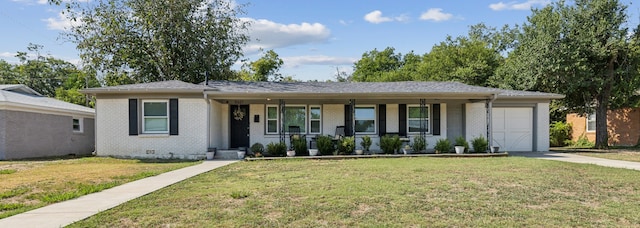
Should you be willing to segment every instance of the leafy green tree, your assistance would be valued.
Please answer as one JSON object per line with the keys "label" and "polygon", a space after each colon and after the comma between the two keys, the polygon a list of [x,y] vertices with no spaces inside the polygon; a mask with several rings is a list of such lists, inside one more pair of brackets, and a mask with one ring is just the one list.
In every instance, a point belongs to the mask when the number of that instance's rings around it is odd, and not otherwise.
{"label": "leafy green tree", "polygon": [[99,87],[100,85],[94,74],[87,73],[79,69],[74,65],[66,61],[49,56],[43,56],[39,53],[43,50],[43,45],[29,44],[26,52],[19,51],[17,55],[21,64],[10,64],[0,59],[0,84],[23,84],[31,88],[45,96],[54,97],[60,100],[82,105],[88,105],[85,95],[81,94],[78,90],[88,87]]}
{"label": "leafy green tree", "polygon": [[[74,1],[67,4],[69,14],[72,18],[83,22],[66,33],[67,38],[76,43],[82,59],[85,65],[99,72],[117,77],[112,82],[130,82],[127,78],[133,79],[134,82],[144,82],[168,80],[179,80],[195,83],[203,82],[205,71],[210,71],[212,80],[224,80],[234,76],[230,68],[242,54],[242,47],[249,39],[246,32],[248,23],[235,16],[244,13],[241,5],[234,5],[231,1],[221,0],[97,0],[87,4]],[[50,3],[61,4],[61,1],[50,0]]]}
{"label": "leafy green tree", "polygon": [[23,84],[31,88],[45,96],[51,97],[55,97],[56,89],[62,86],[63,82],[67,79],[68,75],[78,71],[75,65],[65,61],[49,56],[43,56],[40,53],[44,46],[36,44],[29,44],[27,48],[27,52],[18,51],[16,56],[20,60],[20,64],[15,66],[14,70],[17,75],[14,81],[16,83]]}
{"label": "leafy green tree", "polygon": [[0,59],[0,84],[19,84],[19,76],[14,69],[15,67],[14,65],[9,63],[4,60]]}
{"label": "leafy green tree", "polygon": [[607,147],[607,110],[618,105],[626,102],[640,85],[640,80],[638,76],[639,50],[638,27],[634,32],[630,32],[628,27],[629,21],[626,12],[627,7],[616,0],[578,0],[568,5],[564,0],[534,11],[522,28],[522,33],[513,52],[509,54],[504,66],[499,69],[492,83],[501,87],[518,89],[547,91],[565,94],[564,106],[571,110],[587,113],[596,110],[596,147]]}
{"label": "leafy green tree", "polygon": [[91,99],[87,99],[87,95],[80,93],[80,90],[87,88],[92,88],[101,86],[94,74],[79,70],[74,72],[70,72],[66,79],[63,83],[61,87],[56,88],[55,93],[55,98],[64,101],[76,104],[83,105],[90,107],[94,107],[95,105]]}
{"label": "leafy green tree", "polygon": [[361,59],[354,64],[354,71],[351,77],[352,81],[359,81],[363,82],[370,81],[388,81],[395,77],[384,76],[384,74],[396,71],[402,67],[403,63],[402,54],[399,53],[395,54],[395,49],[391,47],[387,47],[382,52],[375,49],[369,52],[364,53]]}
{"label": "leafy green tree", "polygon": [[483,41],[470,39],[462,36],[455,39],[447,37],[446,41],[434,46],[430,52],[426,54],[422,63],[421,70],[426,78],[423,80],[446,81],[457,81],[472,85],[486,86],[488,78],[493,75],[498,66],[502,63],[503,59],[497,50],[490,48],[488,43]]}
{"label": "leafy green tree", "polygon": [[275,51],[271,50],[265,52],[263,56],[259,59],[249,64],[251,71],[253,71],[252,80],[255,81],[268,81],[271,76],[273,81],[278,81],[282,80],[282,75],[278,73],[278,71],[284,62],[278,55]]}

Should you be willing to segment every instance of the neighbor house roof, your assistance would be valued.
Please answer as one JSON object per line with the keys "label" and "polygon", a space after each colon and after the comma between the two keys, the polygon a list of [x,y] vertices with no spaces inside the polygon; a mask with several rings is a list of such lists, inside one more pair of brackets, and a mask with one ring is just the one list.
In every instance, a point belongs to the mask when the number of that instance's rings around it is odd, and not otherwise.
{"label": "neighbor house roof", "polygon": [[43,96],[27,86],[19,84],[11,84],[7,85],[0,85],[0,110],[13,110],[34,112],[43,113],[63,114],[68,115],[75,115],[94,116],[95,112],[94,109],[82,106]]}
{"label": "neighbor house roof", "polygon": [[134,93],[158,93],[179,92],[202,93],[215,96],[255,97],[268,96],[298,97],[303,96],[343,96],[347,94],[351,96],[414,96],[418,95],[461,96],[475,96],[490,97],[495,95],[499,98],[524,98],[547,99],[557,99],[565,97],[559,94],[523,91],[509,90],[467,85],[459,82],[410,81],[398,82],[257,82],[235,81],[211,81],[207,83],[193,84],[174,80],[168,81],[85,89],[82,93],[95,94]]}

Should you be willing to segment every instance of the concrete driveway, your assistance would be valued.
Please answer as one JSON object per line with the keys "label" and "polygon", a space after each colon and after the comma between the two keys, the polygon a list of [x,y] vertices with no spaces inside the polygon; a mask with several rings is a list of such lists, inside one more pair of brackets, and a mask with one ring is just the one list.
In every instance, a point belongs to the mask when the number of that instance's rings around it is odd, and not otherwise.
{"label": "concrete driveway", "polygon": [[518,156],[541,159],[552,160],[567,162],[577,163],[592,164],[609,167],[631,169],[640,171],[640,162],[635,162],[615,160],[599,158],[578,155],[569,153],[547,152],[508,152],[512,156]]}

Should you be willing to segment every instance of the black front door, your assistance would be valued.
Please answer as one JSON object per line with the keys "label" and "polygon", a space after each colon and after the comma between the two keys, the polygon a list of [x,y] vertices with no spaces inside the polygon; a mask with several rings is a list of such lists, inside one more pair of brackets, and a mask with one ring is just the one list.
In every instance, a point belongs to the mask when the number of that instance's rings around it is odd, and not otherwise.
{"label": "black front door", "polygon": [[230,148],[249,147],[249,105],[230,105]]}

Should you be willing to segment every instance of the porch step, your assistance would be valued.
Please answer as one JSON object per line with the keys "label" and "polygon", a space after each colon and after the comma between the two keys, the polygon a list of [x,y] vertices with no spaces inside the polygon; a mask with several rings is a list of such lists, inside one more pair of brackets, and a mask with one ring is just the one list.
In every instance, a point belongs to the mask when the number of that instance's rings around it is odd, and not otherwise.
{"label": "porch step", "polygon": [[218,150],[215,154],[214,156],[214,160],[237,160],[238,158],[238,153],[237,155],[238,150]]}

